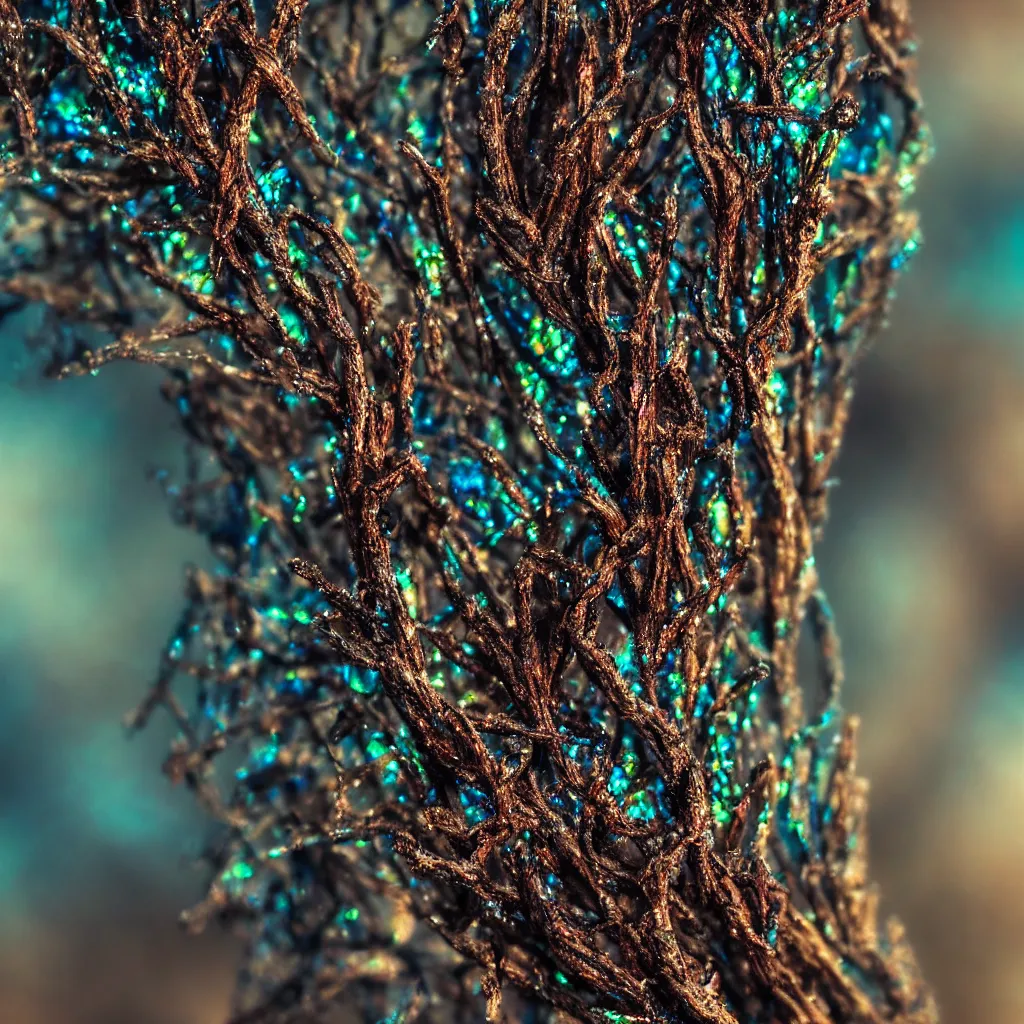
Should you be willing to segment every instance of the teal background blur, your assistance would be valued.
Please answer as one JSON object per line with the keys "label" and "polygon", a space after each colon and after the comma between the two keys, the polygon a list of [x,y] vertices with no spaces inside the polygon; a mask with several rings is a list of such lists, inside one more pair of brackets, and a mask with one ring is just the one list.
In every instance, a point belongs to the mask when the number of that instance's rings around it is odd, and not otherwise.
{"label": "teal background blur", "polygon": [[[938,149],[918,195],[926,243],[903,283],[891,326],[863,364],[826,545],[818,558],[843,634],[848,674],[846,705],[863,715],[861,768],[873,784],[873,866],[888,908],[904,921],[950,1024],[1024,1024],[1024,480],[1024,0],[916,0],[924,90]],[[171,411],[158,397],[156,376],[139,367],[114,367],[94,379],[27,385],[13,326],[0,351],[0,1021],[12,1024],[223,1024],[236,952],[225,935],[189,938],[176,928],[176,912],[200,894],[201,874],[189,867],[203,832],[187,794],[172,790],[158,770],[170,734],[164,722],[127,741],[119,720],[143,692],[180,602],[183,562],[207,557],[199,540],[173,526],[147,466],[175,465],[181,457]]]}

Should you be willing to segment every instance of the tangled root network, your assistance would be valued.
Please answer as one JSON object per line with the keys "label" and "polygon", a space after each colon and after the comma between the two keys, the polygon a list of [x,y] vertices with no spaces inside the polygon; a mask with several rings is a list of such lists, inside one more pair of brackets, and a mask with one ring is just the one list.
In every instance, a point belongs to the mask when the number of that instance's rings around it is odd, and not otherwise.
{"label": "tangled root network", "polygon": [[229,921],[247,940],[233,1020],[446,1024],[802,1024],[935,1021],[935,1009],[897,923],[880,924],[865,865],[866,784],[855,775],[855,722],[841,714],[839,645],[813,560],[860,349],[882,319],[899,269],[918,245],[915,217],[903,207],[929,148],[913,77],[914,38],[901,0],[362,0],[0,0],[0,312],[38,306],[56,373],[94,372],[115,358],[158,364],[188,440],[187,470],[166,483],[176,517],[208,538],[217,569],[189,571],[186,606],[134,725],[162,707],[178,728],[165,771],[194,790],[217,824],[206,854],[212,884],[187,922]]}

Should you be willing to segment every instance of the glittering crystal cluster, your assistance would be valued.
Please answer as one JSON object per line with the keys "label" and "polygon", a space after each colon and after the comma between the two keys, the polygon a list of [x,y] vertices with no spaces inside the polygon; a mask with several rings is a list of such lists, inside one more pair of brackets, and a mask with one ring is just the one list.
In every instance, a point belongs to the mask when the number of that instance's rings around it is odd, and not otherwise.
{"label": "glittering crystal cluster", "polygon": [[207,536],[218,568],[190,573],[186,608],[136,723],[164,707],[179,729],[166,771],[191,787],[218,822],[209,894],[188,919],[234,921],[249,939],[236,1020],[768,1024],[772,1022],[933,1021],[935,1012],[897,925],[879,926],[864,863],[865,788],[854,772],[855,724],[841,715],[838,643],[813,559],[859,348],[882,318],[898,270],[919,243],[906,201],[928,146],[912,75],[913,37],[899,0],[344,0],[50,0],[0,3],[3,120],[0,156],[3,310],[41,304],[58,367],[80,373],[124,357],[159,364],[190,443],[189,473],[166,484],[178,519]]}

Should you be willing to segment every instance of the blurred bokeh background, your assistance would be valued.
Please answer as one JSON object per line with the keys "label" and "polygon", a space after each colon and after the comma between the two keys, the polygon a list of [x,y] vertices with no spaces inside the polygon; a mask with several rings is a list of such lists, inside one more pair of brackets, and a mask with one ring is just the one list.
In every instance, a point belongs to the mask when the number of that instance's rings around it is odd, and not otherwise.
{"label": "blurred bokeh background", "polygon": [[[1024,1024],[1024,601],[1024,75],[1023,0],[915,0],[924,93],[938,149],[918,194],[926,244],[904,281],[889,329],[864,363],[820,566],[843,633],[848,678],[846,705],[863,715],[861,767],[873,784],[873,865],[888,908],[904,921],[950,1024]],[[158,721],[143,735],[126,740],[119,721],[142,693],[179,606],[184,561],[206,559],[200,541],[170,523],[159,487],[146,477],[147,466],[174,465],[181,456],[171,411],[157,398],[157,378],[139,367],[114,367],[95,378],[56,384],[26,383],[15,345],[4,343],[0,358],[0,1020],[14,1024],[223,1024],[236,954],[225,936],[188,937],[176,927],[176,912],[198,896],[202,878],[188,866],[203,832],[188,796],[171,788],[158,771],[169,733]]]}

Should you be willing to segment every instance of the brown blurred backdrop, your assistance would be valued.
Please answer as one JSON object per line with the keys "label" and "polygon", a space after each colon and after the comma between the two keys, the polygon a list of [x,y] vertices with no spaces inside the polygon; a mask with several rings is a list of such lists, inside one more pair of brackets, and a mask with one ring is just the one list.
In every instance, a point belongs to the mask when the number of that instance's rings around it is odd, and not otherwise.
{"label": "brown blurred backdrop", "polygon": [[[1024,0],[916,0],[923,81],[938,154],[925,173],[919,199],[926,244],[903,283],[891,327],[864,363],[821,565],[842,631],[848,671],[846,706],[863,714],[861,767],[873,785],[873,865],[888,908],[904,920],[950,1024],[1024,1024],[1024,634],[1017,628],[1024,612]],[[0,1021],[12,1024],[222,1024],[227,1009],[235,952],[225,936],[187,937],[175,927],[176,912],[198,894],[201,878],[187,867],[202,834],[188,797],[169,788],[158,771],[168,732],[157,728],[126,742],[117,723],[141,693],[179,604],[182,562],[205,558],[200,542],[170,525],[158,487],[143,477],[147,464],[173,464],[178,457],[171,413],[155,400],[155,380],[138,368],[114,368],[94,380],[14,387],[6,353],[0,361],[0,595]]]}

